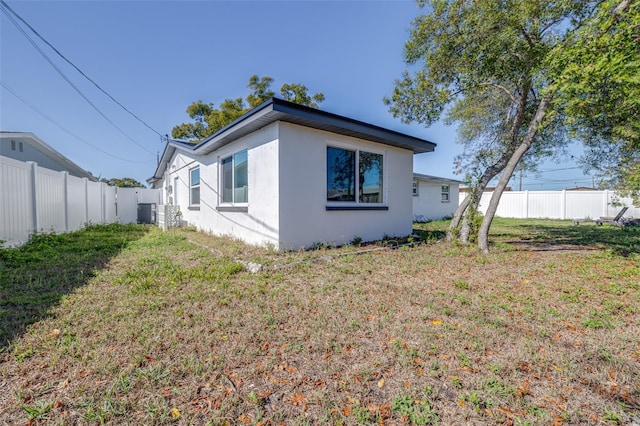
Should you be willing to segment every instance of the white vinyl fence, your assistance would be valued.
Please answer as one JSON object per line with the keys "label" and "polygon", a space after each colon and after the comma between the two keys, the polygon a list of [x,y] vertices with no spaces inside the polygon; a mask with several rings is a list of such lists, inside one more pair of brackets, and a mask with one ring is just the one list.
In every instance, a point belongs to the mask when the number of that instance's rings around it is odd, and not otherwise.
{"label": "white vinyl fence", "polygon": [[[640,208],[634,207],[631,198],[618,197],[615,191],[604,190],[600,191],[504,191],[501,197],[496,214],[500,217],[511,218],[538,218],[561,219],[594,219],[606,216],[614,216],[625,206],[629,207],[624,216],[630,218],[640,218]],[[480,201],[479,210],[485,214],[493,192],[484,192]],[[461,193],[460,202],[464,199],[465,194]]]}
{"label": "white vinyl fence", "polygon": [[106,184],[72,176],[65,172],[54,171],[40,167],[34,162],[23,162],[0,156],[0,245],[14,246],[26,242],[33,232],[52,232],[60,233],[78,230],[90,223],[132,223],[137,221],[137,203],[155,203],[159,205],[161,192],[155,189],[110,187]]}

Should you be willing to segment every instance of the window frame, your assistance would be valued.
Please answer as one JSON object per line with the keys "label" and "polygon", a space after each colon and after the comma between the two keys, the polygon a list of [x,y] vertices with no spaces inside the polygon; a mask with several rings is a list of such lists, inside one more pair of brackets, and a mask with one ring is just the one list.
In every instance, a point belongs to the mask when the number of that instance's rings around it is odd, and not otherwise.
{"label": "window frame", "polygon": [[417,181],[413,181],[412,184],[412,195],[415,197],[419,196],[419,182]]}
{"label": "window frame", "polygon": [[[198,208],[200,207],[201,199],[201,192],[200,190],[201,186],[200,165],[198,165],[189,169],[189,207]],[[197,184],[193,184],[193,172],[198,171],[198,180]],[[198,197],[197,203],[194,203],[193,197],[193,193],[196,188],[198,192]]]}
{"label": "window frame", "polygon": [[[219,173],[219,197],[218,210],[241,211],[247,211],[245,209],[249,202],[248,192],[249,186],[249,175],[248,170],[249,160],[248,149],[244,148],[233,152],[227,155],[221,156],[218,158],[220,172]],[[237,174],[238,170],[237,157],[244,153],[246,166],[244,179],[246,180],[246,187],[245,200],[237,201],[236,198],[237,197],[236,190],[241,188],[236,187],[236,182],[238,178]],[[224,164],[229,160],[230,168],[229,170],[231,178],[230,194],[231,198],[230,202],[226,197],[225,190],[225,185],[227,182],[225,178],[225,169]],[[236,206],[240,208],[240,210],[234,209]]]}
{"label": "window frame", "polygon": [[441,203],[450,203],[450,185],[443,185],[445,184],[441,185]]}
{"label": "window frame", "polygon": [[[385,163],[387,157],[386,152],[378,150],[336,143],[328,143],[325,149],[325,207],[327,211],[334,210],[389,210],[386,204],[387,198],[387,179]],[[354,188],[353,201],[337,201],[329,199],[329,149],[337,149],[354,153],[353,186]],[[380,195],[381,201],[377,202],[369,202],[361,201],[361,197],[358,180],[359,170],[361,158],[361,153],[373,154],[381,156],[380,175]]]}

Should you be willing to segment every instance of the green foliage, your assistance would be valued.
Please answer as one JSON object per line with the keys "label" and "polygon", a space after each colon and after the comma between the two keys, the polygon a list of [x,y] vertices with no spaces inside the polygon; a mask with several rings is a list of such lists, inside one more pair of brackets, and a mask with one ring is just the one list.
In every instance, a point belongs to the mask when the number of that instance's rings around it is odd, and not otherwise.
{"label": "green foliage", "polygon": [[100,182],[104,182],[111,186],[121,187],[126,188],[143,188],[145,187],[142,183],[132,178],[127,177],[123,178],[112,178],[108,179],[104,178],[100,179]]}
{"label": "green foliage", "polygon": [[[221,102],[219,108],[215,108],[214,103],[204,103],[201,99],[188,106],[186,112],[193,121],[189,123],[183,123],[173,127],[172,132],[172,138],[189,140],[195,143],[213,134],[238,118],[251,109],[272,98],[276,94],[269,88],[274,81],[273,77],[252,75],[247,86],[251,91],[245,98],[227,99]],[[309,96],[307,87],[301,84],[285,84],[281,88],[281,95],[285,100],[318,109],[318,104],[324,101],[324,96],[321,92]]]}
{"label": "green foliage", "polygon": [[[405,60],[412,68],[396,81],[392,95],[385,99],[392,114],[406,122],[416,121],[428,125],[444,117],[447,123],[458,123],[458,142],[464,145],[464,152],[456,160],[456,172],[467,174],[467,178],[481,192],[491,179],[500,176],[495,194],[499,196],[516,168],[532,168],[543,157],[561,154],[568,141],[567,130],[597,135],[594,141],[600,142],[607,134],[633,136],[637,129],[639,96],[635,96],[639,86],[637,29],[637,4],[630,8],[628,0],[619,1],[618,18],[612,18],[614,2],[566,0],[551,2],[540,0],[519,0],[508,2],[466,2],[458,0],[426,0],[418,2],[427,12],[412,23],[411,35],[405,46]],[[488,249],[487,234],[498,203],[494,200],[480,228],[478,242],[483,249]],[[638,156],[629,161],[627,156],[619,156],[616,164],[637,170]],[[461,217],[465,209],[478,207],[475,201],[461,207],[456,217]],[[611,58],[607,47],[615,44]],[[466,232],[461,235],[466,244]]]}
{"label": "green foliage", "polygon": [[598,173],[606,186],[621,189],[637,198],[640,193],[640,28],[640,4],[630,1],[608,0],[599,4],[595,16],[571,34],[570,43],[561,50],[557,49],[549,59],[549,66],[555,73],[554,77],[558,82],[558,107],[563,109],[571,135],[582,141],[588,149],[584,164]]}

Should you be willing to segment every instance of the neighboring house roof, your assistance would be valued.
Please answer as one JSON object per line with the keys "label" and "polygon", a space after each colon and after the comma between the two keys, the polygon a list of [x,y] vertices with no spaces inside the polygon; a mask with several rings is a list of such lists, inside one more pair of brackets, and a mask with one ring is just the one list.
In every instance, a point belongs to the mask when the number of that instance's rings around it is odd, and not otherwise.
{"label": "neighboring house roof", "polygon": [[423,181],[428,181],[440,183],[451,184],[460,184],[463,182],[462,181],[451,179],[440,177],[415,173],[413,174],[413,178],[414,180]]}
{"label": "neighboring house roof", "polygon": [[169,160],[172,156],[176,149],[189,150],[199,155],[206,155],[248,134],[277,121],[281,121],[352,137],[385,144],[410,150],[416,153],[432,152],[437,144],[426,140],[321,110],[275,98],[271,98],[243,115],[231,123],[195,145],[177,141],[171,141],[167,143],[161,159],[153,176],[147,182],[153,182],[162,178]]}
{"label": "neighboring house roof", "polygon": [[[472,189],[472,187],[464,186],[466,187],[460,187],[460,192],[466,193],[464,192],[470,192]],[[484,192],[493,192],[495,189],[495,187],[493,186],[487,186],[484,190]],[[506,186],[504,190],[505,191],[512,191],[512,187],[508,186]]]}
{"label": "neighboring house roof", "polygon": [[[38,151],[43,155],[53,161],[58,167],[57,171],[66,171],[71,175],[82,178],[87,178],[93,181],[97,181],[97,178],[51,147],[31,132],[22,132],[0,131],[0,139],[13,140],[18,143],[21,142],[29,146]],[[17,152],[6,148],[5,144],[0,144],[0,155],[15,159],[22,161],[37,161],[37,158],[31,158],[28,150],[17,154]],[[38,164],[43,167],[50,168],[46,164]]]}
{"label": "neighboring house roof", "polygon": [[566,191],[598,191],[598,188],[579,186],[581,187],[566,188]]}

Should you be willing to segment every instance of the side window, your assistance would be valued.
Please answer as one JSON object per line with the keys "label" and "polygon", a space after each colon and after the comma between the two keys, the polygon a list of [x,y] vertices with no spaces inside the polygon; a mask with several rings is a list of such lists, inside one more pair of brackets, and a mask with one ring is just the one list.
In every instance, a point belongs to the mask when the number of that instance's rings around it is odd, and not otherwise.
{"label": "side window", "polygon": [[192,206],[200,206],[200,172],[199,167],[195,167],[197,168],[190,169],[189,174],[190,172],[190,200],[189,204]]}
{"label": "side window", "polygon": [[450,189],[449,185],[442,185],[441,188],[441,202],[443,203],[447,203],[450,201],[449,194],[449,189]]}
{"label": "side window", "polygon": [[247,149],[236,153],[221,160],[222,175],[221,178],[222,182],[221,186],[222,200],[223,203],[248,203],[248,154]]}
{"label": "side window", "polygon": [[173,197],[174,203],[175,205],[179,205],[179,197],[178,199],[179,192],[179,188],[178,190],[179,184],[179,177],[175,176],[173,182]]}
{"label": "side window", "polygon": [[383,203],[383,155],[364,151],[358,151],[332,147],[327,147],[327,162],[326,201],[331,202],[355,202],[363,204],[370,203]]}
{"label": "side window", "polygon": [[417,196],[419,195],[418,188],[418,182],[416,182],[414,181],[412,185],[412,192],[413,196]]}
{"label": "side window", "polygon": [[327,201],[355,201],[355,151],[351,151],[332,147],[327,147]]}

